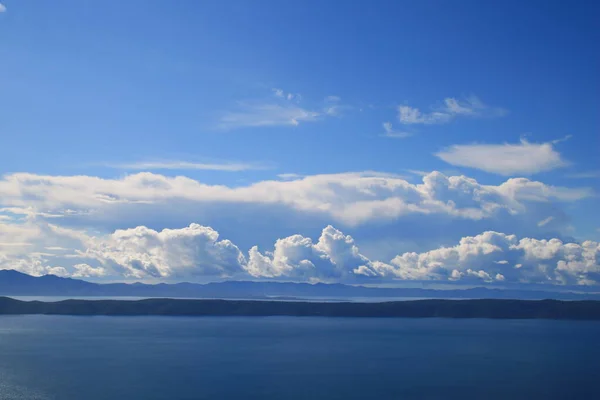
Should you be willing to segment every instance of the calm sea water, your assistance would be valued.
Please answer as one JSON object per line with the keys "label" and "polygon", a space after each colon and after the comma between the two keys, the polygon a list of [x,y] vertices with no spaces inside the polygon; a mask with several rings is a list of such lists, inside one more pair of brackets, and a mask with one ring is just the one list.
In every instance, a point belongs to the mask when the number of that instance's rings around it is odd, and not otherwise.
{"label": "calm sea water", "polygon": [[600,323],[590,322],[491,320],[310,318],[286,317],[247,318],[231,317],[186,318],[180,317],[78,317],[56,316],[0,316],[0,400],[79,400],[118,399],[136,400],[221,399],[555,399],[600,399]]}

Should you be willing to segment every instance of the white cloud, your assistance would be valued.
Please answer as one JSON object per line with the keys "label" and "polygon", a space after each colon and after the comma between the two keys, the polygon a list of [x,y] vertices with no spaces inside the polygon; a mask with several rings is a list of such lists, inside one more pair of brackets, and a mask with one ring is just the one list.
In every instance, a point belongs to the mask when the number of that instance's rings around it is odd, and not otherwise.
{"label": "white cloud", "polygon": [[[164,229],[160,232],[141,226],[132,229],[118,230],[107,237],[92,238],[86,243],[87,249],[79,254],[83,257],[99,261],[103,266],[118,270],[126,277],[142,278],[147,277],[161,278],[175,276],[180,277],[195,276],[227,277],[243,271],[242,267],[245,263],[245,259],[240,250],[230,240],[219,240],[219,234],[211,228],[192,223],[189,227],[178,229]],[[77,273],[91,273],[89,268],[81,268]]]}
{"label": "white cloud", "polygon": [[233,187],[206,184],[183,176],[169,177],[158,174],[143,172],[116,179],[108,179],[90,176],[46,176],[23,173],[6,175],[0,181],[0,205],[14,213],[38,217],[55,216],[76,217],[81,219],[108,218],[110,211],[140,209],[152,206],[152,212],[165,212],[172,209],[194,212],[211,204],[279,205],[298,212],[325,216],[346,225],[358,225],[377,220],[391,221],[407,215],[441,215],[460,219],[481,220],[505,213],[524,216],[540,207],[534,204],[578,200],[592,195],[591,190],[555,187],[523,178],[510,179],[498,186],[484,185],[473,179],[462,176],[448,177],[435,171],[423,177],[422,184],[413,184],[395,175],[374,172],[315,175],[286,181],[278,180],[262,181],[247,186]]}
{"label": "white cloud", "polygon": [[411,132],[401,131],[395,131],[392,126],[393,125],[389,122],[385,122],[384,121],[383,126],[385,133],[380,136],[382,136],[390,138],[405,138],[409,137],[413,135]]}
{"label": "white cloud", "polygon": [[7,9],[6,6],[1,3],[0,4],[0,13],[6,12]]}
{"label": "white cloud", "polygon": [[534,174],[566,166],[568,163],[562,159],[561,154],[554,150],[552,143],[533,144],[523,140],[518,144],[481,145],[477,144],[467,145],[455,145],[435,154],[439,158],[452,165],[479,169],[488,172],[506,176],[517,174]]}
{"label": "white cloud", "polygon": [[324,100],[323,113],[328,116],[334,117],[338,117],[342,116],[343,112],[349,110],[353,109],[353,107],[348,105],[341,104],[341,98],[338,96],[327,96]]}
{"label": "white cloud", "polygon": [[343,111],[351,108],[350,106],[341,104],[339,96],[327,96],[321,104],[310,107],[300,106],[302,98],[301,94],[288,93],[281,89],[273,88],[273,97],[261,100],[239,102],[237,110],[227,112],[221,116],[217,127],[221,129],[231,129],[249,127],[292,126],[296,126],[302,123],[319,121],[327,117],[339,117]]}
{"label": "white cloud", "polygon": [[230,112],[223,115],[218,125],[219,128],[228,129],[247,127],[286,126],[296,126],[303,122],[312,122],[317,120],[322,116],[322,112],[309,110],[293,104],[259,103],[253,103],[243,102],[239,104],[240,111]]}
{"label": "white cloud", "polygon": [[116,168],[135,170],[207,170],[216,171],[237,172],[249,170],[255,170],[266,169],[266,166],[258,164],[244,163],[202,163],[182,161],[145,161],[130,163],[109,165]]}
{"label": "white cloud", "polygon": [[[106,269],[102,267],[92,267],[87,264],[83,263],[81,264],[77,264],[73,265],[74,272],[70,275],[74,278],[102,277],[106,275],[107,273]],[[68,273],[65,269],[65,273],[68,274]]]}
{"label": "white cloud", "polygon": [[551,141],[552,144],[558,144],[567,141],[572,138],[572,135],[569,134],[562,138],[556,139]]}
{"label": "white cloud", "polygon": [[[183,176],[170,177],[146,172],[110,179],[91,176],[47,176],[31,174],[10,174],[0,178],[0,206],[11,218],[0,222],[0,252],[3,256],[0,268],[18,268],[28,273],[41,274],[56,266],[64,267],[69,274],[76,273],[71,265],[85,263],[94,268],[103,267],[111,274],[126,275],[131,278],[147,276],[153,278],[203,275],[224,276],[244,272],[242,262],[232,261],[209,273],[189,266],[162,245],[135,250],[135,231],[125,230],[132,238],[119,242],[113,235],[103,236],[117,228],[148,225],[161,228],[168,225],[185,226],[192,220],[218,227],[236,225],[233,237],[247,249],[258,243],[263,250],[274,238],[288,235],[290,229],[303,233],[330,223],[353,229],[352,233],[364,241],[370,257],[389,259],[400,251],[417,248],[426,249],[448,241],[447,229],[451,225],[453,238],[485,229],[513,230],[529,236],[541,233],[538,222],[551,216],[553,232],[566,232],[567,221],[561,202],[575,201],[593,194],[589,189],[559,188],[523,178],[510,179],[499,185],[485,185],[465,176],[447,176],[438,172],[424,174],[421,183],[410,183],[399,175],[371,172],[301,176],[289,175],[244,186],[209,185]],[[257,250],[248,254],[248,265],[263,265],[262,269],[282,277],[279,258]],[[318,262],[331,263],[331,251],[324,254],[315,243],[309,246],[315,254],[287,264],[294,266],[295,276],[301,276],[298,266],[310,267],[306,260],[317,266]],[[389,262],[363,261],[358,256],[352,263],[352,269],[368,275],[380,275],[377,271],[394,270]],[[389,243],[404,243],[398,247],[378,248],[368,241],[386,239],[392,229],[396,238]],[[207,230],[187,227],[186,232],[210,245]],[[99,231],[86,234],[66,227],[93,227]],[[363,234],[376,226],[379,239]],[[164,237],[164,232],[150,230],[148,237]],[[326,279],[326,274],[320,270],[310,279]],[[208,265],[221,265],[211,259]],[[88,235],[96,239],[91,246]],[[338,271],[329,264],[329,271]],[[477,271],[486,268],[470,268]]]}
{"label": "white cloud", "polygon": [[564,243],[558,239],[544,240],[525,238],[518,240],[516,236],[490,231],[471,237],[463,237],[457,246],[441,248],[422,253],[405,253],[394,258],[391,263],[395,268],[377,271],[382,276],[393,276],[401,279],[438,280],[454,280],[472,278],[477,278],[487,282],[498,281],[505,281],[527,283],[584,284],[596,283],[600,282],[600,243],[589,241],[581,243]]}
{"label": "white cloud", "polygon": [[487,106],[475,96],[471,96],[461,100],[454,98],[445,98],[442,106],[435,107],[431,112],[423,112],[416,108],[404,105],[398,107],[398,117],[400,122],[407,125],[418,124],[430,125],[447,123],[458,117],[495,117],[504,115],[506,111],[500,108]]}
{"label": "white cloud", "polygon": [[0,247],[16,247],[31,246],[31,243],[21,242],[0,242]]}
{"label": "white cloud", "polygon": [[277,88],[273,88],[272,90],[275,97],[276,97],[288,100],[289,101],[294,100],[299,103],[302,98],[301,94],[287,93],[282,89]]}
{"label": "white cloud", "polygon": [[409,125],[412,124],[424,124],[428,125],[433,124],[441,124],[449,122],[453,118],[452,115],[444,112],[439,112],[437,111],[429,113],[422,113],[418,108],[414,108],[409,106],[398,106],[399,115],[399,119],[400,123]]}
{"label": "white cloud", "polygon": [[537,225],[540,227],[542,227],[548,224],[553,221],[555,217],[553,216],[551,216],[539,221]]}
{"label": "white cloud", "polygon": [[[345,234],[331,226],[326,226],[316,244],[309,238],[299,235],[295,235],[285,238],[276,240],[274,252],[262,255],[255,246],[250,249],[247,270],[253,277],[280,277],[295,278],[303,280],[330,281],[337,281],[352,276],[355,269],[362,271],[370,271],[371,261],[360,253],[351,236]],[[364,275],[368,272],[360,272]]]}
{"label": "white cloud", "polygon": [[81,241],[73,238],[73,233],[68,230],[29,217],[24,222],[12,223],[0,223],[0,243],[0,269],[14,269],[35,276],[50,274],[64,276],[68,275],[67,269],[57,266],[48,258],[54,256],[44,251],[48,248],[58,247],[59,243],[64,248],[74,249],[80,247]]}
{"label": "white cloud", "polygon": [[[354,239],[332,226],[325,227],[317,241],[298,234],[275,240],[273,251],[260,252],[254,245],[246,255],[231,241],[219,238],[219,233],[210,227],[194,224],[183,228],[158,231],[143,226],[115,231],[107,235],[70,230],[34,221],[22,226],[4,225],[1,231],[9,241],[15,235],[15,241],[27,239],[31,246],[22,247],[18,246],[0,247],[0,269],[15,269],[34,275],[51,274],[76,277],[106,277],[150,280],[163,279],[270,278],[298,281],[355,282],[366,279],[456,281],[568,284],[590,285],[600,283],[600,243],[589,241],[581,243],[566,243],[558,239],[540,240],[490,231],[474,236],[463,237],[457,245],[418,253],[407,252],[395,257],[389,262],[372,260],[361,253]],[[69,255],[35,252],[37,248],[48,248],[47,243],[54,243],[70,249]]]}

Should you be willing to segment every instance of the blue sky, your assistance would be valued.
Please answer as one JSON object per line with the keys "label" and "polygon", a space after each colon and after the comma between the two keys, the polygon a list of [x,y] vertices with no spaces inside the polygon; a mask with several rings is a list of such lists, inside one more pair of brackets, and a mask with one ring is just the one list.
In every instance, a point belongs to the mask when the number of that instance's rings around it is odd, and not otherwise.
{"label": "blue sky", "polygon": [[[370,275],[375,282],[422,280],[492,283],[527,282],[533,283],[594,284],[600,271],[597,261],[600,220],[597,210],[600,175],[599,104],[598,6],[593,2],[528,1],[483,2],[411,1],[341,2],[211,1],[44,2],[4,0],[0,18],[0,135],[0,180],[1,267],[101,279],[212,280],[226,277],[350,281]],[[508,238],[495,259],[471,259],[459,245],[464,237],[497,240],[483,235],[487,231],[517,236],[517,240],[558,240],[582,247],[576,257],[560,246],[542,257]],[[417,252],[421,261],[401,262],[395,257]],[[433,252],[454,248],[456,260]],[[49,246],[47,230],[63,229]],[[559,268],[560,261],[584,264]],[[191,268],[202,263],[220,268]],[[518,264],[532,269],[522,275]]]}

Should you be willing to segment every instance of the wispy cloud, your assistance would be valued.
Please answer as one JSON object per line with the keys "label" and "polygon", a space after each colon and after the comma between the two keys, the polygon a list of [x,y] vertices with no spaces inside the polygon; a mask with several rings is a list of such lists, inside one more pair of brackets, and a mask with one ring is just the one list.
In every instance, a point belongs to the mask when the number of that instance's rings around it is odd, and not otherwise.
{"label": "wispy cloud", "polygon": [[6,6],[1,3],[0,4],[0,13],[6,12],[7,9]]}
{"label": "wispy cloud", "polygon": [[380,136],[391,138],[405,138],[409,137],[413,135],[411,132],[401,131],[395,131],[393,128],[392,123],[388,122],[385,122],[382,124],[384,129],[385,133]]}
{"label": "wispy cloud", "polygon": [[458,117],[498,117],[506,114],[506,110],[501,108],[488,106],[475,96],[470,96],[462,100],[454,98],[447,98],[443,100],[443,106],[433,107],[431,112],[423,112],[417,108],[404,105],[398,107],[398,117],[400,122],[407,125],[418,124],[430,125],[447,123]]}
{"label": "wispy cloud", "polygon": [[487,145],[483,144],[455,145],[434,154],[439,158],[452,165],[473,168],[496,174],[507,176],[515,174],[533,174],[566,166],[568,164],[554,148],[552,142],[539,144],[526,142],[523,138],[519,144],[497,144]]}
{"label": "wispy cloud", "polygon": [[301,94],[295,93],[287,93],[282,89],[277,88],[273,88],[272,90],[275,97],[281,98],[283,99],[290,100],[288,101],[294,100],[298,103],[302,98]]}
{"label": "wispy cloud", "polygon": [[586,171],[575,173],[568,174],[565,176],[569,178],[580,179],[587,179],[600,178],[600,170],[597,170],[593,171]]}
{"label": "wispy cloud", "polygon": [[307,122],[316,121],[321,115],[321,113],[305,109],[295,105],[291,105],[260,103],[253,103],[241,102],[239,105],[239,110],[234,112],[229,112],[222,117],[218,125],[219,128],[228,129],[247,127],[286,126],[296,126],[303,122]]}
{"label": "wispy cloud", "polygon": [[326,102],[340,102],[341,100],[342,99],[338,96],[333,96],[333,95],[331,96],[327,96],[325,99]]}
{"label": "wispy cloud", "polygon": [[237,172],[249,170],[253,170],[268,169],[269,167],[261,164],[247,163],[237,163],[233,162],[221,163],[203,163],[183,161],[174,161],[143,161],[130,163],[116,164],[111,164],[108,166],[115,168],[134,170],[205,170],[214,171]]}
{"label": "wispy cloud", "polygon": [[569,134],[562,138],[556,139],[551,141],[552,144],[558,144],[562,142],[564,142],[572,138],[572,135]]}
{"label": "wispy cloud", "polygon": [[407,169],[406,171],[414,175],[420,176],[422,177],[426,176],[431,172],[421,170]]}
{"label": "wispy cloud", "polygon": [[352,106],[341,104],[341,98],[338,96],[327,96],[324,100],[323,113],[329,116],[342,116],[343,112],[349,110],[353,108]]}
{"label": "wispy cloud", "polygon": [[238,101],[236,110],[227,112],[222,115],[217,125],[219,129],[232,129],[248,127],[295,126],[307,122],[313,122],[326,118],[324,117],[340,116],[343,110],[350,107],[341,104],[338,96],[327,96],[321,104],[311,107],[301,106],[302,95],[295,93],[290,93],[278,88],[272,88],[273,96],[262,100]]}
{"label": "wispy cloud", "polygon": [[538,227],[542,227],[548,224],[556,218],[554,216],[550,216],[538,222]]}

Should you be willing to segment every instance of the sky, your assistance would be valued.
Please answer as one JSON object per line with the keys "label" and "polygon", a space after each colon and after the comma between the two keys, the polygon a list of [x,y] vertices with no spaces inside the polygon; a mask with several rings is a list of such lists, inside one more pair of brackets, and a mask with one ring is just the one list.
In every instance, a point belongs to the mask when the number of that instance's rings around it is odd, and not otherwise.
{"label": "sky", "polygon": [[563,288],[600,286],[600,161],[600,53],[595,50],[600,38],[600,5],[592,1],[369,1],[340,2],[220,1],[60,1],[2,0],[0,19],[0,269],[15,269],[35,275],[52,274],[96,281],[203,282],[235,279],[387,285],[440,284]]}

